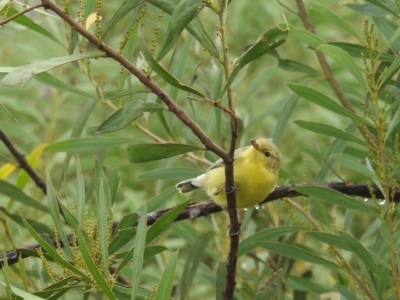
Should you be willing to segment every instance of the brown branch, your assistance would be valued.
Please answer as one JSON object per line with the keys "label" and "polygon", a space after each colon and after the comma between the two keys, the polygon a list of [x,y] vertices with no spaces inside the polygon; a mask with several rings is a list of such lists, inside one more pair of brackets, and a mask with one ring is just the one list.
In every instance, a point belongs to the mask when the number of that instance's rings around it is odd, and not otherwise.
{"label": "brown branch", "polygon": [[228,157],[228,153],[223,149],[214,143],[207,135],[191,118],[171,97],[144,73],[130,62],[129,60],[106,44],[98,40],[98,38],[92,34],[77,22],[77,21],[67,14],[58,6],[49,0],[42,0],[44,7],[53,11],[70,25],[75,30],[108,56],[121,64],[125,68],[138,78],[140,82],[149,88],[154,93],[168,106],[169,110],[177,116],[185,125],[191,129],[193,133],[197,136],[207,149],[213,152],[223,159]]}
{"label": "brown branch", "polygon": [[[369,198],[374,197],[381,200],[384,197],[378,187],[373,185],[371,193],[368,184],[358,183],[326,182],[328,183],[302,184],[294,184],[285,186],[277,187],[260,205],[283,198],[291,198],[301,196],[303,195],[293,190],[294,187],[301,186],[319,186],[329,188],[350,196],[356,196],[364,198]],[[205,200],[205,201],[194,203],[187,206],[175,220],[175,222],[190,219],[194,219],[223,211],[222,207],[216,204],[211,200]],[[41,247],[39,244],[30,244],[17,249],[8,251],[5,256],[0,253],[0,270],[3,266],[5,257],[10,265],[17,263],[19,258],[25,258],[35,256],[34,253],[25,250],[35,250]],[[160,211],[152,212],[147,215],[147,225],[149,226],[153,224],[164,215],[174,208],[169,208]],[[400,188],[396,188],[393,194],[394,195],[393,202],[400,203]],[[70,246],[74,243],[72,235],[67,235],[67,239]],[[119,222],[113,222],[113,233],[119,225]],[[54,237],[50,237],[52,242],[56,247],[56,242]],[[63,246],[62,242],[60,239],[59,242],[62,248]],[[138,221],[131,226],[136,227]]]}
{"label": "brown branch", "polygon": [[47,189],[45,183],[32,167],[29,164],[25,158],[25,156],[19,152],[11,141],[7,136],[1,129],[0,132],[0,139],[8,149],[18,162],[19,166],[24,170],[25,170],[35,183],[43,192],[45,194],[47,193]]}
{"label": "brown branch", "polygon": [[0,22],[0,26],[4,25],[13,20],[19,17],[20,16],[25,14],[30,11],[44,6],[42,5],[44,4],[40,3],[21,11],[14,15],[1,21]]}
{"label": "brown branch", "polygon": [[[346,96],[340,87],[339,83],[333,75],[332,71],[323,53],[319,51],[316,51],[317,58],[324,73],[326,79],[331,86],[344,108],[355,114],[357,114],[355,110]],[[308,16],[307,12],[304,5],[303,0],[295,0],[298,8],[298,14],[300,17],[306,30],[314,34],[315,34],[315,28]],[[370,145],[374,148],[379,145],[377,138],[366,128],[361,124],[358,125],[359,130],[369,145],[372,140],[375,144]]]}

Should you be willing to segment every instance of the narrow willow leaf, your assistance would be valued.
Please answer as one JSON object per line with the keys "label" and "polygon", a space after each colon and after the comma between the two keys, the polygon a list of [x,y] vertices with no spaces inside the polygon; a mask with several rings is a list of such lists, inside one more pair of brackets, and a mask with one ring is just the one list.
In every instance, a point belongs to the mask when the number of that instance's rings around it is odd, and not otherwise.
{"label": "narrow willow leaf", "polygon": [[153,112],[161,110],[167,110],[167,108],[163,106],[156,103],[146,103],[142,101],[132,101],[126,104],[107,119],[97,128],[96,133],[100,134],[107,133],[119,130],[125,127],[143,115],[143,112]]}
{"label": "narrow willow leaf", "polygon": [[189,204],[190,200],[186,200],[188,201],[183,202],[175,207],[170,211],[165,214],[159,219],[148,229],[146,239],[146,245],[148,244],[164,231],[168,228],[168,227],[179,215],[186,207]]}
{"label": "narrow willow leaf", "polygon": [[104,97],[110,100],[112,100],[126,96],[134,94],[144,93],[148,93],[151,91],[149,90],[141,89],[137,88],[133,88],[131,89],[124,89],[107,92],[104,93]]}
{"label": "narrow willow leaf", "polygon": [[367,0],[365,1],[375,5],[380,8],[381,8],[386,11],[395,16],[398,18],[400,18],[400,17],[397,13],[380,1],[376,0]]}
{"label": "narrow willow leaf", "polygon": [[176,42],[180,34],[183,30],[200,12],[206,5],[204,1],[200,0],[183,0],[177,5],[173,11],[164,41],[164,42],[157,56],[157,61],[160,61],[168,52],[173,46]]}
{"label": "narrow willow leaf", "polygon": [[320,16],[324,21],[327,21],[334,25],[338,26],[352,35],[356,38],[362,43],[364,43],[364,38],[363,38],[352,28],[355,26],[351,26],[340,17],[327,7],[324,5],[317,2],[312,2],[312,7],[311,11],[316,14]]}
{"label": "narrow willow leaf", "polygon": [[[63,47],[63,43],[62,43],[51,34],[48,30],[32,21],[32,19],[28,17],[24,14],[23,14],[15,18],[11,21],[16,22],[16,23],[26,27],[27,28],[31,31],[38,33],[54,41]],[[15,8],[11,7],[7,10],[7,15],[4,17],[8,18],[13,16],[19,13]]]}
{"label": "narrow willow leaf", "polygon": [[26,195],[24,192],[13,185],[4,180],[0,180],[0,194],[6,195],[7,196],[22,204],[39,210],[43,212],[47,213],[49,212],[48,207],[40,203]]}
{"label": "narrow willow leaf", "polygon": [[347,251],[351,251],[351,248],[344,242],[340,236],[333,234],[324,232],[306,231],[305,233],[309,236],[310,236],[326,244],[342,249]]}
{"label": "narrow willow leaf", "polygon": [[359,299],[362,297],[359,297],[348,289],[348,288],[341,285],[339,285],[335,288],[337,288],[338,292],[348,300],[353,299]]}
{"label": "narrow willow leaf", "polygon": [[141,162],[146,162],[151,161],[158,160],[171,157],[193,151],[200,150],[206,150],[203,148],[198,146],[183,144],[179,144],[170,143],[166,144],[136,144],[128,146],[128,157],[129,161],[136,163]]}
{"label": "narrow willow leaf", "polygon": [[323,187],[315,186],[299,186],[292,189],[302,194],[316,198],[334,205],[337,205],[349,209],[355,210],[369,214],[377,218],[381,218],[380,214],[373,209],[362,202],[360,202],[335,190]]}
{"label": "narrow willow leaf", "polygon": [[314,50],[316,50],[320,45],[325,44],[326,44],[326,42],[318,36],[306,30],[301,28],[297,28],[291,25],[289,25],[289,32],[297,39],[309,46]]}
{"label": "narrow willow leaf", "polygon": [[98,268],[98,267],[93,260],[91,256],[91,253],[89,253],[87,248],[86,248],[83,236],[83,229],[79,228],[77,233],[79,249],[91,275],[98,285],[100,289],[104,292],[107,297],[112,300],[117,300],[117,299],[113,293],[107,281],[103,277]]}
{"label": "narrow willow leaf", "polygon": [[316,90],[306,86],[298,84],[288,83],[289,88],[294,92],[305,99],[309,101],[327,109],[335,113],[349,118],[353,120],[357,120],[365,124],[373,126],[369,121],[353,113],[342,107],[333,100],[324,94]]}
{"label": "narrow willow leaf", "polygon": [[282,269],[278,269],[272,276],[272,277],[267,280],[263,285],[259,291],[254,299],[255,300],[270,300],[275,294],[278,289],[281,285],[283,278],[283,273]]}
{"label": "narrow willow leaf", "polygon": [[363,146],[367,146],[366,142],[345,131],[329,125],[315,122],[309,122],[298,120],[293,122],[294,123],[310,131],[322,134],[340,139],[359,144]]}
{"label": "narrow willow leaf", "polygon": [[200,263],[202,260],[202,256],[207,247],[207,245],[212,235],[208,232],[200,235],[191,246],[191,248],[186,260],[185,263],[181,281],[181,290],[180,295],[181,299],[186,299],[194,278],[196,278],[196,273]]}
{"label": "narrow willow leaf", "polygon": [[376,264],[367,249],[359,242],[353,237],[345,232],[341,231],[339,233],[342,238],[347,245],[351,248],[353,253],[374,273],[382,279],[388,284],[391,284],[391,280],[389,279],[387,274],[390,273],[389,269],[384,270]]}
{"label": "narrow willow leaf", "polygon": [[163,79],[168,83],[176,87],[181,90],[197,95],[204,98],[208,98],[205,95],[193,88],[189,86],[182,83],[164,68],[157,61],[152,55],[148,49],[144,41],[143,36],[141,36],[140,40],[139,38],[139,43],[141,51],[147,62],[152,69]]}
{"label": "narrow willow leaf", "polygon": [[226,285],[226,279],[227,267],[226,269],[227,262],[223,261],[225,262],[219,262],[217,267],[216,290],[216,300],[224,300],[224,293]]}
{"label": "narrow willow leaf", "polygon": [[343,42],[330,42],[327,44],[332,45],[338,47],[346,51],[349,55],[353,57],[360,58],[364,55],[364,57],[369,57],[372,53],[372,57],[381,61],[392,62],[395,60],[396,56],[387,53],[379,54],[379,52],[375,51],[371,53],[370,53],[366,47],[361,45]]}
{"label": "narrow willow leaf", "polygon": [[332,268],[340,268],[340,266],[317,255],[298,246],[285,244],[268,242],[260,241],[255,242],[257,245],[270,251],[289,258],[299,260],[305,261],[318,264]]}
{"label": "narrow willow leaf", "polygon": [[166,201],[176,194],[179,191],[174,187],[176,186],[173,186],[171,187],[160,194],[146,201],[146,204],[149,212],[150,211],[151,212],[156,210],[166,203]]}
{"label": "narrow willow leaf", "polygon": [[34,79],[42,83],[47,85],[61,90],[66,91],[89,98],[96,99],[97,102],[97,97],[91,94],[79,89],[60,80],[59,80],[52,75],[48,73],[42,73],[35,76]]}
{"label": "narrow willow leaf", "polygon": [[231,74],[228,80],[219,97],[220,100],[227,89],[232,83],[243,67],[281,45],[285,42],[289,31],[280,29],[278,26],[274,26],[265,33],[262,36],[257,42],[253,45],[240,57],[238,59],[233,66]]}
{"label": "narrow willow leaf", "polygon": [[137,229],[137,233],[135,239],[135,243],[133,255],[133,260],[132,260],[134,268],[132,274],[132,291],[131,300],[135,300],[140,280],[140,276],[142,272],[143,260],[145,259],[143,258],[146,242],[147,220],[148,219],[144,217],[147,216],[147,210],[146,205],[143,205],[140,214],[142,216],[139,220],[139,223]]}
{"label": "narrow willow leaf", "polygon": [[97,53],[98,54],[87,54],[71,55],[63,57],[54,58],[46,60],[33,63],[28,65],[22,66],[16,68],[11,72],[2,78],[0,82],[0,86],[14,86],[20,83],[24,86],[36,75],[50,70],[61,65],[66,64],[71,62],[88,58],[98,57],[101,55]]}
{"label": "narrow willow leaf", "polygon": [[239,245],[238,256],[244,255],[250,252],[256,248],[256,241],[268,241],[273,240],[284,235],[288,233],[295,232],[306,229],[305,227],[295,226],[280,226],[282,227],[269,228],[261,230],[244,239]]}
{"label": "narrow willow leaf", "polygon": [[178,255],[179,251],[178,249],[177,251],[173,253],[164,271],[160,281],[158,285],[158,288],[156,294],[154,298],[156,300],[163,300],[168,299],[170,298],[173,285],[175,276],[175,271],[178,259]]}
{"label": "narrow willow leaf", "polygon": [[46,183],[47,187],[47,200],[50,213],[54,223],[54,225],[57,231],[57,234],[63,243],[64,245],[64,250],[65,252],[68,256],[68,258],[72,258],[72,254],[70,246],[65,233],[63,227],[62,217],[59,204],[59,201],[56,195],[51,179],[49,174],[47,172],[47,179]]}
{"label": "narrow willow leaf", "polygon": [[279,145],[281,139],[289,121],[293,111],[297,104],[299,99],[299,95],[293,94],[288,100],[279,116],[279,118],[277,124],[275,128],[275,132],[273,140],[276,145]]}
{"label": "narrow willow leaf", "polygon": [[42,222],[43,221],[27,218],[23,218],[19,213],[15,214],[12,213],[4,207],[0,206],[0,211],[11,220],[22,227],[24,227],[24,219],[37,233],[42,234],[54,235],[54,231],[49,227]]}
{"label": "narrow willow leaf", "polygon": [[[6,298],[11,299],[17,299],[16,295],[20,297],[22,298],[20,299],[39,300],[43,300],[46,298],[42,298],[34,295],[26,291],[20,289],[11,285],[8,279],[8,275],[6,281],[7,282],[4,282],[0,281],[0,284],[4,285],[6,287],[7,295],[10,295]],[[9,292],[11,289],[12,293]]]}
{"label": "narrow willow leaf", "polygon": [[138,139],[116,138],[107,138],[97,137],[95,138],[80,138],[67,140],[55,143],[46,147],[43,151],[56,152],[77,152],[103,149],[106,148],[120,146],[126,144],[135,143],[133,142],[144,140],[142,139]]}
{"label": "narrow willow leaf", "polygon": [[109,265],[108,264],[109,260],[108,249],[108,238],[109,234],[108,226],[110,218],[113,219],[108,214],[111,209],[111,206],[105,194],[107,188],[103,187],[106,185],[102,177],[98,179],[99,185],[96,180],[97,197],[98,217],[98,235],[101,252],[101,262],[104,269],[103,276],[107,277]]}
{"label": "narrow willow leaf", "polygon": [[136,7],[146,1],[144,0],[125,0],[115,13],[109,22],[105,27],[104,31],[102,35],[104,37],[110,28],[113,26],[127,14]]}
{"label": "narrow willow leaf", "polygon": [[120,179],[118,173],[118,169],[113,169],[111,173],[108,178],[108,182],[110,191],[111,201],[111,207],[114,203],[114,202],[118,187]]}
{"label": "narrow willow leaf", "polygon": [[[218,50],[213,41],[204,28],[203,25],[198,17],[195,17],[192,22],[187,25],[186,28],[193,37],[215,57],[220,57]],[[148,2],[166,12],[167,14],[172,15],[176,7],[180,2],[180,0],[148,0]]]}
{"label": "narrow willow leaf", "polygon": [[382,83],[387,83],[385,82],[389,79],[399,70],[400,66],[400,56],[397,56],[396,58],[390,66],[389,68],[384,74],[380,82],[379,88],[383,87],[382,86]]}
{"label": "narrow willow leaf", "polygon": [[166,168],[162,168],[153,170],[143,173],[138,176],[138,178],[144,179],[161,180],[179,180],[197,177],[197,176],[201,175],[201,171],[197,169],[186,168],[180,167],[164,167]]}
{"label": "narrow willow leaf", "polygon": [[331,45],[325,44],[320,46],[319,46],[317,50],[322,52],[330,57],[340,64],[345,68],[357,79],[358,83],[362,85],[367,91],[369,88],[366,81],[359,68],[349,54],[345,51],[338,47],[333,46]]}
{"label": "narrow willow leaf", "polygon": [[75,28],[71,27],[70,30],[70,35],[68,43],[68,54],[72,55],[73,54],[77,44],[79,35]]}
{"label": "narrow willow leaf", "polygon": [[390,230],[387,224],[388,223],[381,223],[379,226],[379,230],[382,236],[383,237],[384,237],[386,241],[390,244],[392,243],[392,236],[390,232]]}
{"label": "narrow willow leaf", "polygon": [[333,159],[342,165],[355,171],[359,173],[379,181],[379,179],[375,173],[371,171],[364,165],[355,158],[352,156],[344,154],[335,154],[331,156],[332,158]]}

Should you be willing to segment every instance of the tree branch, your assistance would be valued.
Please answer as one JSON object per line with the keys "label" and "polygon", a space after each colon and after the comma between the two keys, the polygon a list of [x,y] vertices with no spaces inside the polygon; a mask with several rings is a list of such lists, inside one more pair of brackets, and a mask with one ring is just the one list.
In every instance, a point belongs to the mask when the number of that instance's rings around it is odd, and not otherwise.
{"label": "tree branch", "polygon": [[[277,187],[260,205],[283,198],[291,198],[301,196],[303,195],[293,190],[294,187],[301,186],[319,186],[329,188],[350,196],[356,196],[364,198],[369,198],[374,197],[378,199],[383,198],[383,195],[377,186],[373,185],[371,193],[368,184],[356,183],[326,182],[327,183],[301,184],[294,184],[285,186]],[[222,207],[216,204],[211,200],[206,200],[201,202],[189,204],[175,220],[175,222],[189,219],[193,219],[206,216],[223,211]],[[0,254],[0,270],[3,266],[5,258],[10,266],[17,263],[19,258],[25,258],[35,256],[37,256],[35,249],[41,248],[39,244],[29,244],[21,247],[17,249],[6,252],[6,255]],[[173,208],[169,208],[160,211],[152,212],[147,215],[147,225],[149,226],[153,224]],[[400,203],[400,188],[395,188],[392,201],[396,203]],[[67,235],[67,239],[71,246],[74,241],[72,235]],[[113,222],[113,231],[115,231],[119,224],[119,222]],[[54,237],[49,237],[55,246],[56,246],[56,241]],[[63,244],[60,239],[58,242],[63,248]],[[131,226],[136,227],[138,221]],[[356,200],[350,199],[348,201],[354,201]]]}
{"label": "tree branch", "polygon": [[122,55],[104,43],[99,41],[97,37],[92,34],[77,22],[77,21],[67,14],[58,6],[49,0],[42,0],[44,7],[53,11],[70,25],[75,30],[108,56],[121,64],[125,68],[138,78],[140,82],[149,88],[154,93],[168,106],[169,110],[173,113],[196,135],[206,148],[216,154],[223,159],[228,157],[228,153],[223,149],[214,143],[207,135],[191,118],[171,97],[144,73]]}
{"label": "tree branch", "polygon": [[45,194],[47,193],[47,189],[45,183],[32,167],[29,164],[25,158],[25,156],[18,151],[11,141],[7,136],[1,129],[0,132],[0,139],[8,149],[18,162],[19,166],[24,170],[25,170],[35,183],[43,192]]}

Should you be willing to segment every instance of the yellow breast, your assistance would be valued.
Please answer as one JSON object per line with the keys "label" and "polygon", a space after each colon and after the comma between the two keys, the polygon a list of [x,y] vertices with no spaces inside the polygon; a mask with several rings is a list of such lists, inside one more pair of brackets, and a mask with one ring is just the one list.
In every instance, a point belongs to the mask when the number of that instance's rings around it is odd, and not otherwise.
{"label": "yellow breast", "polygon": [[[236,194],[237,208],[248,208],[256,205],[262,201],[272,192],[276,185],[278,180],[278,172],[273,170],[266,165],[253,158],[249,155],[244,158],[235,160],[234,165],[234,179],[236,186]],[[214,201],[223,206],[227,206],[226,201],[226,194],[224,189],[225,185],[225,171],[223,166],[215,169],[210,170],[206,175],[204,187],[206,192]]]}

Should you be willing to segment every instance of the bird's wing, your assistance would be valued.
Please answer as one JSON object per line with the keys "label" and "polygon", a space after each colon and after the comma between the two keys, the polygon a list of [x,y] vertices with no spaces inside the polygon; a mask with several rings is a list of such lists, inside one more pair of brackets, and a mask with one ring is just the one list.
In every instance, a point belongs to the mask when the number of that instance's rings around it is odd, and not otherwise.
{"label": "bird's wing", "polygon": [[[224,163],[222,159],[221,158],[216,161],[207,169],[206,173],[213,169],[219,168],[220,167],[224,165]],[[242,147],[235,150],[234,155],[234,160],[235,160],[251,146],[244,146],[246,147]]]}

